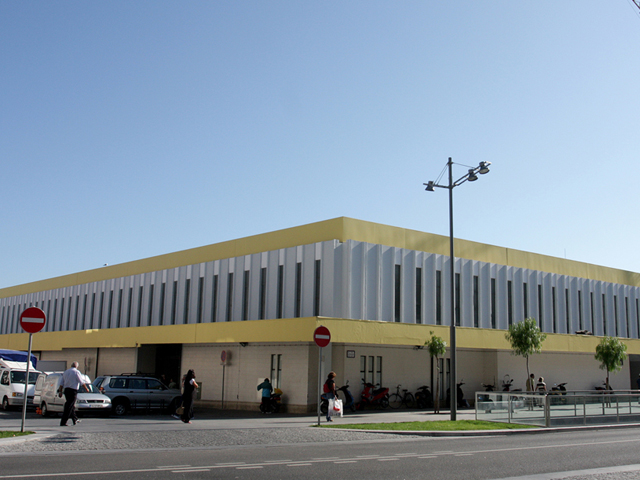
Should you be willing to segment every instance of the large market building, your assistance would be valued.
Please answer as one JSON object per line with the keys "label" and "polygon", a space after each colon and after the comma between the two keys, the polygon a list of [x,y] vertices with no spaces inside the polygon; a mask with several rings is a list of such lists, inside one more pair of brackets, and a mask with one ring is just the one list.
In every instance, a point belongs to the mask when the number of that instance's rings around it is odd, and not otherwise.
{"label": "large market building", "polygon": [[[395,389],[398,384],[413,391],[423,384],[433,385],[437,374],[448,385],[449,351],[438,372],[423,345],[433,333],[448,341],[450,320],[448,237],[367,222],[344,217],[7,288],[0,289],[0,348],[26,350],[29,338],[19,326],[19,313],[29,306],[41,307],[48,317],[45,329],[33,337],[33,350],[42,360],[77,361],[90,377],[140,371],[176,380],[193,367],[201,384],[200,403],[229,408],[255,408],[259,401],[256,385],[267,376],[284,391],[284,400],[291,411],[313,411],[317,401],[318,349],[313,340],[313,331],[322,324],[331,330],[331,344],[323,350],[323,371],[336,370],[339,383],[349,381],[353,394],[359,394],[363,379]],[[591,390],[602,383],[604,376],[593,356],[601,335],[618,336],[628,345],[629,358],[622,371],[612,377],[613,388],[636,388],[635,380],[640,373],[640,274],[463,240],[456,240],[455,279],[455,319],[457,326],[457,376],[464,381],[467,398],[484,383],[499,384],[507,375],[515,379],[514,387],[524,387],[526,372],[523,358],[512,356],[504,334],[509,325],[532,316],[548,335],[541,354],[530,359],[533,373],[544,376],[548,385],[567,381],[570,390]]]}

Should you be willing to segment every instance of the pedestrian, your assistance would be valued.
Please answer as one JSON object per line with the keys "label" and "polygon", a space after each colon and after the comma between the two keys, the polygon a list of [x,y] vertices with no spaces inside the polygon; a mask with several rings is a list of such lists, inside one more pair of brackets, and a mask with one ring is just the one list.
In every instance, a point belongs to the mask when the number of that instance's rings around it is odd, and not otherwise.
{"label": "pedestrian", "polygon": [[257,386],[257,390],[262,390],[261,412],[267,414],[272,414],[271,407],[271,396],[273,389],[272,385],[269,380],[269,378],[265,378],[261,384]]}
{"label": "pedestrian", "polygon": [[546,394],[547,393],[547,389],[546,384],[544,380],[544,377],[539,377],[538,381],[536,385],[536,390],[542,395]]}
{"label": "pedestrian", "polygon": [[[332,371],[328,375],[327,379],[324,384],[322,398],[329,400],[337,398],[336,390],[335,385],[335,381],[336,373]],[[326,418],[329,423],[333,421],[330,415],[331,413],[331,402],[329,402]]]}
{"label": "pedestrian", "polygon": [[80,422],[75,411],[75,405],[79,388],[82,386],[88,391],[85,385],[84,375],[78,370],[79,363],[77,361],[72,363],[72,366],[63,373],[62,380],[62,384],[59,388],[59,397],[65,396],[65,403],[63,413],[61,420],[60,426],[67,426],[68,419],[71,418],[74,426],[75,425]]}
{"label": "pedestrian", "polygon": [[183,414],[182,412],[181,420],[185,423],[192,424],[191,420],[193,417],[193,403],[196,396],[198,385],[195,380],[195,372],[191,368],[187,373],[184,380],[182,402]]}

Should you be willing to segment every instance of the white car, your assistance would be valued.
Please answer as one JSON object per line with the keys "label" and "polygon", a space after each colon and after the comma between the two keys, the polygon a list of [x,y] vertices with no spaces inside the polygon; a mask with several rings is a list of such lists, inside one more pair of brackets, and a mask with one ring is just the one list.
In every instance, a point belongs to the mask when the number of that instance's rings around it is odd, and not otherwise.
{"label": "white car", "polygon": [[[36,384],[36,389],[34,403],[40,408],[42,416],[48,416],[52,414],[62,413],[64,409],[65,399],[64,395],[60,396],[58,392],[62,381],[62,373],[50,373],[48,374],[41,374]],[[111,413],[111,399],[107,396],[99,392],[91,383],[89,377],[85,376],[85,384],[79,388],[75,406],[76,413],[85,413],[98,414],[106,416]]]}

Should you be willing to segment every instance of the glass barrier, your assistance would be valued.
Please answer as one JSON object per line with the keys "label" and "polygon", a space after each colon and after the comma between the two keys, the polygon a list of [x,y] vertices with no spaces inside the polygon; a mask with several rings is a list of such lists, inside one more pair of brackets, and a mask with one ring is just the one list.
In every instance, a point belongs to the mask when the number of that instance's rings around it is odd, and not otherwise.
{"label": "glass barrier", "polygon": [[571,391],[555,392],[543,395],[531,393],[515,392],[475,392],[475,407],[476,419],[504,423],[514,423],[547,427],[586,425],[600,425],[624,423],[640,423],[640,390],[627,390],[625,391]]}

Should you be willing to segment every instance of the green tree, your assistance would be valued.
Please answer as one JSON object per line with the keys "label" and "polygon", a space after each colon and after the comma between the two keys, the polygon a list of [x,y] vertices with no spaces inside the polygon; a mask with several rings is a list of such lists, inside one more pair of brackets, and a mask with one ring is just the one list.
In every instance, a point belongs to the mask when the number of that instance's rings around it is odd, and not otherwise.
{"label": "green tree", "polygon": [[541,331],[534,318],[528,317],[524,321],[510,325],[505,335],[506,339],[510,342],[512,350],[511,354],[517,356],[523,356],[526,360],[527,380],[530,376],[529,365],[529,357],[534,354],[540,353],[542,344],[546,338],[546,334]]}
{"label": "green tree", "polygon": [[[446,343],[441,337],[433,335],[434,331],[430,331],[431,336],[430,340],[425,342],[425,346],[427,346],[431,358],[435,357],[436,361],[436,367],[438,372],[440,371],[438,359],[446,353]],[[436,376],[436,390],[434,400],[434,413],[439,413],[439,398],[440,394],[439,391],[440,387],[439,382],[440,377],[439,372]]]}
{"label": "green tree", "polygon": [[610,372],[614,373],[621,370],[623,362],[626,358],[627,345],[621,342],[619,338],[606,336],[600,342],[596,347],[595,359],[601,363],[599,369],[606,370],[607,374],[606,381],[606,389],[610,390],[609,381],[609,376]]}

